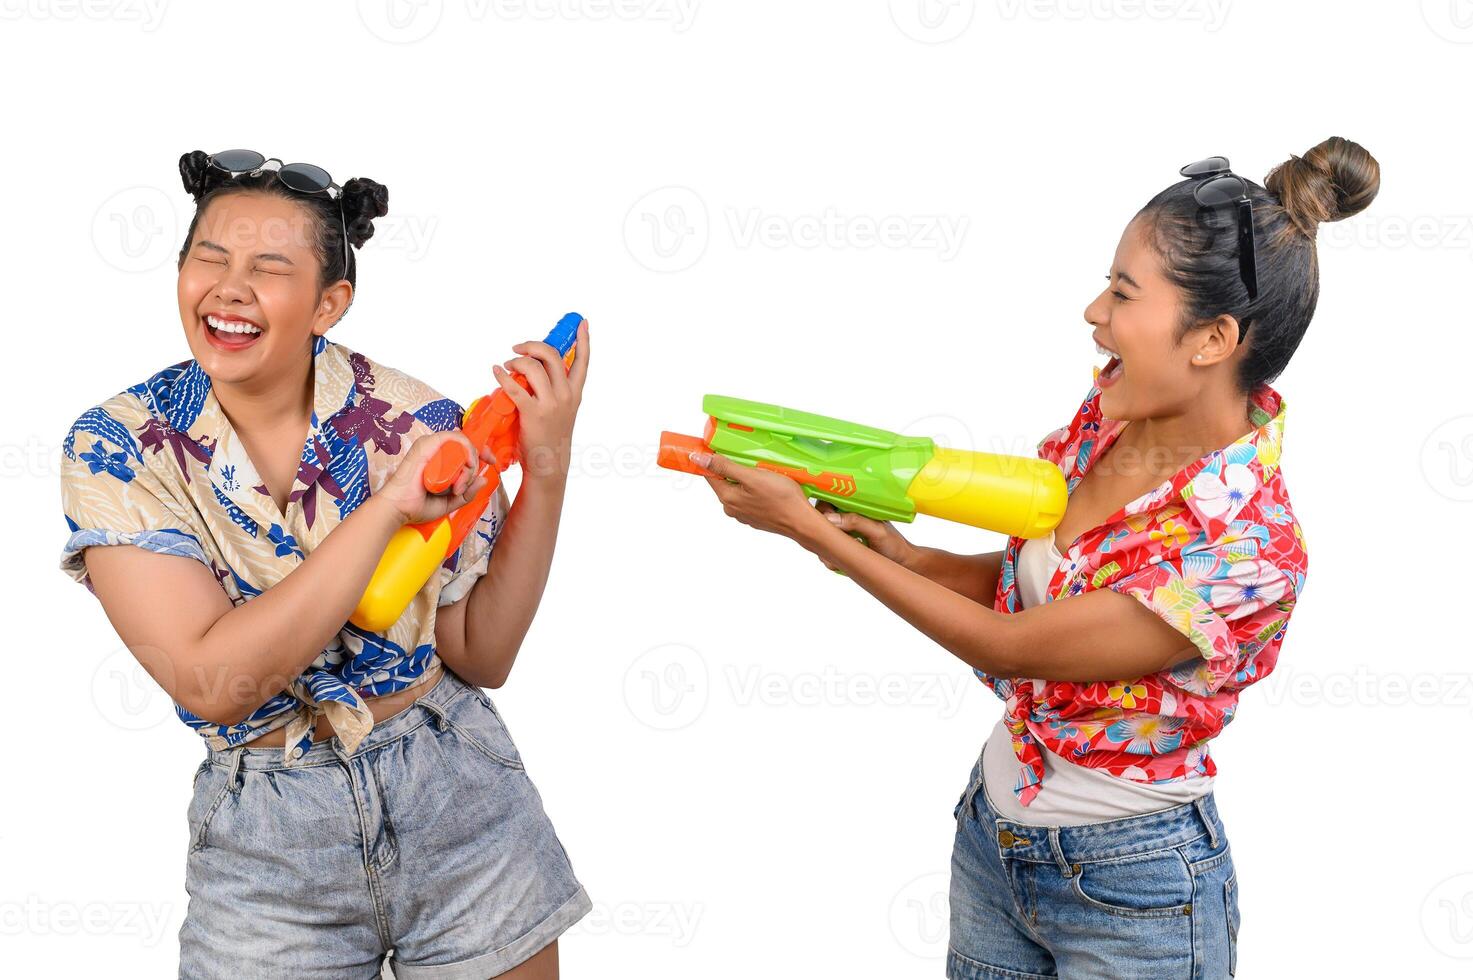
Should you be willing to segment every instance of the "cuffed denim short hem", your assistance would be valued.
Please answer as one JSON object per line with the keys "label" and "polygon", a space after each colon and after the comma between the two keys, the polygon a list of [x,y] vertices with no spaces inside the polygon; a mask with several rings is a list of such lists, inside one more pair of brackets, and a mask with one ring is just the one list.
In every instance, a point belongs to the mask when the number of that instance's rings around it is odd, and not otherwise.
{"label": "cuffed denim short hem", "polygon": [[526,961],[557,938],[592,909],[592,902],[581,885],[575,894],[527,933],[503,947],[474,958],[456,963],[424,966],[406,963],[392,957],[389,964],[396,980],[485,980],[505,972]]}
{"label": "cuffed denim short hem", "polygon": [[180,977],[195,980],[247,977],[257,980],[373,980],[387,961],[399,980],[483,979],[513,968],[549,944],[592,908],[491,697],[447,670],[421,698],[377,724],[350,754],[335,735],[316,743],[289,767],[280,747],[209,750],[197,771],[189,812],[185,887],[190,900],[180,934]]}

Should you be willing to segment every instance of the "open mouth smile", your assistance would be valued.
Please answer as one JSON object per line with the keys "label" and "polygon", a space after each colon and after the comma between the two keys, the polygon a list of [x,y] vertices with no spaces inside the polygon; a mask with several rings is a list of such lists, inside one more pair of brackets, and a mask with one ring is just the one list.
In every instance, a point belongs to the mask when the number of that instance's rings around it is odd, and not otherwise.
{"label": "open mouth smile", "polygon": [[217,349],[228,352],[242,351],[254,345],[264,333],[260,325],[244,317],[217,313],[203,316],[200,321],[205,331],[208,341]]}
{"label": "open mouth smile", "polygon": [[1123,364],[1119,354],[1096,341],[1096,348],[1098,352],[1107,356],[1108,360],[1103,368],[1098,367],[1094,369],[1095,383],[1102,389],[1115,383],[1123,375]]}

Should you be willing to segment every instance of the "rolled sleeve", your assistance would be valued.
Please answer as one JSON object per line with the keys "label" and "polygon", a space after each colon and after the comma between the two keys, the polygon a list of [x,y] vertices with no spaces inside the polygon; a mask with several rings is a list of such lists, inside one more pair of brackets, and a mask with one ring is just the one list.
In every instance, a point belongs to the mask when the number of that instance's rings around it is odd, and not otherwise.
{"label": "rolled sleeve", "polygon": [[1215,693],[1241,670],[1243,663],[1263,646],[1265,630],[1276,632],[1286,620],[1296,601],[1293,577],[1284,569],[1264,558],[1242,553],[1229,544],[1184,554],[1179,560],[1152,564],[1108,585],[1114,592],[1132,596],[1189,640],[1199,655],[1173,667],[1169,674],[1182,689],[1203,695]]}
{"label": "rolled sleeve", "polygon": [[[209,561],[199,541],[170,506],[158,478],[149,471],[137,444],[125,428],[111,426],[109,435],[98,434],[101,426],[96,409],[75,422],[63,444],[60,487],[63,513],[69,533],[62,550],[59,566],[69,577],[93,591],[84,558],[85,549],[94,546],[133,545],[155,553],[193,558],[208,566]],[[105,413],[100,418],[113,422]]]}

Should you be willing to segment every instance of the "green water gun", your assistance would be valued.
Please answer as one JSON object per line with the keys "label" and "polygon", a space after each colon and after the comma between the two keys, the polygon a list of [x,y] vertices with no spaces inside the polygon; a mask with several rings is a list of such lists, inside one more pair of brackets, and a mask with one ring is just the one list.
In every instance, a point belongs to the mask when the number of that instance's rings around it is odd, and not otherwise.
{"label": "green water gun", "polygon": [[947,449],[926,437],[914,437],[770,404],[708,394],[701,404],[708,417],[703,438],[665,431],[661,435],[658,464],[673,470],[710,475],[688,458],[692,451],[712,452],[737,462],[780,473],[800,483],[809,496],[876,520],[910,522],[920,513],[1025,538],[1045,536],[1062,520],[1068,497],[1062,471],[1047,459]]}

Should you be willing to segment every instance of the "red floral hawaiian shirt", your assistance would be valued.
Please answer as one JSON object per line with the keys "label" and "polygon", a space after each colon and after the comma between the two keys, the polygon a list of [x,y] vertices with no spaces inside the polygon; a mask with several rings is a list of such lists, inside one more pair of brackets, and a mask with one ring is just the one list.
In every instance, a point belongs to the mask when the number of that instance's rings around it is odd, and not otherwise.
{"label": "red floral hawaiian shirt", "polygon": [[[1041,744],[1069,761],[1135,781],[1161,783],[1216,773],[1207,745],[1234,716],[1240,690],[1272,672],[1307,571],[1307,555],[1301,528],[1293,513],[1279,463],[1286,409],[1280,394],[1264,383],[1251,395],[1253,431],[1229,446],[1202,457],[1071,543],[1049,584],[1045,602],[1104,588],[1134,597],[1188,638],[1199,655],[1144,678],[1084,683],[979,675],[1006,704],[1006,720],[1021,767],[1014,793],[1025,807],[1037,795],[1044,772]],[[1039,456],[1061,466],[1070,494],[1095,460],[1103,456],[1127,423],[1101,417],[1097,385],[1068,425],[1049,434],[1038,445]],[[1020,608],[1013,569],[1024,539],[1014,536],[1007,542],[993,608],[1011,615]]]}

